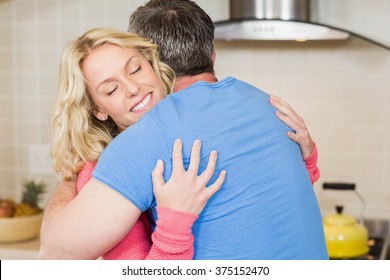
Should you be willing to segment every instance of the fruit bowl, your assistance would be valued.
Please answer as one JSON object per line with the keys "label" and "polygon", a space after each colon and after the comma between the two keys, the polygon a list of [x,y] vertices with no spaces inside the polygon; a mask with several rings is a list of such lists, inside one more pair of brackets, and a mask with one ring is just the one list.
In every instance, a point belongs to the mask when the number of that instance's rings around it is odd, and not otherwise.
{"label": "fruit bowl", "polygon": [[16,217],[5,217],[0,218],[0,243],[6,243],[30,240],[38,237],[40,232],[41,225],[43,213],[42,212],[28,216]]}
{"label": "fruit bowl", "polygon": [[21,202],[17,203],[11,199],[0,199],[0,243],[5,243],[23,241],[33,239],[39,237],[43,214],[43,209],[38,206],[38,203],[46,187],[46,184],[42,182],[37,182],[32,180],[24,182],[23,186],[23,190]]}

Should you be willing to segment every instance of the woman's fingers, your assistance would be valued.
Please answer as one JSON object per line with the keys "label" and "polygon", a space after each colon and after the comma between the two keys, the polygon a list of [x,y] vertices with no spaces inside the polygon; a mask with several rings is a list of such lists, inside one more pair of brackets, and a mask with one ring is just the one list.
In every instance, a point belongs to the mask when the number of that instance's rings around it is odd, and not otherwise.
{"label": "woman's fingers", "polygon": [[283,100],[278,97],[274,96],[275,95],[270,95],[270,101],[273,106],[285,115],[289,117],[298,123],[302,123],[303,121],[303,119],[294,111],[290,105]]}
{"label": "woman's fingers", "polygon": [[182,152],[182,142],[180,139],[176,139],[174,143],[172,154],[172,162],[173,172],[181,172],[184,170]]}
{"label": "woman's fingers", "polygon": [[155,167],[153,171],[152,172],[152,180],[153,184],[154,192],[159,191],[159,190],[165,183],[165,181],[163,175],[164,169],[164,165],[163,161],[159,159],[157,162]]}
{"label": "woman's fingers", "polygon": [[277,117],[293,130],[293,132],[289,131],[288,133],[288,137],[299,144],[301,149],[303,159],[306,160],[310,155],[314,148],[314,144],[312,139],[303,119],[293,109],[290,105],[278,97],[270,95],[270,103],[278,110],[276,113]]}
{"label": "woman's fingers", "polygon": [[195,175],[197,175],[198,170],[200,161],[201,142],[200,140],[199,140],[195,140],[193,144],[190,159],[190,163],[187,171],[190,172],[191,172]]}
{"label": "woman's fingers", "polygon": [[226,171],[224,170],[222,170],[219,175],[215,182],[206,188],[204,191],[206,195],[206,198],[207,200],[217,192],[221,187],[225,180],[226,176]]}
{"label": "woman's fingers", "polygon": [[209,156],[209,159],[206,168],[202,173],[200,176],[201,179],[207,182],[210,180],[213,175],[215,171],[215,167],[217,162],[218,154],[216,151],[212,151]]}
{"label": "woman's fingers", "polygon": [[303,138],[308,132],[306,126],[302,118],[293,110],[291,106],[281,99],[275,96],[271,95],[270,96],[270,101],[273,106],[278,110],[276,113],[277,117],[283,121],[288,126],[297,133],[302,134]]}
{"label": "woman's fingers", "polygon": [[289,131],[288,130],[287,134],[289,138],[300,145],[301,149],[309,144],[309,139],[307,137],[303,137],[300,135],[296,133]]}
{"label": "woman's fingers", "polygon": [[217,159],[217,153],[214,151],[210,153],[209,159],[205,170],[198,176],[200,163],[201,141],[199,140],[194,141],[191,152],[189,165],[186,171],[183,165],[182,141],[176,140],[173,146],[172,157],[172,174],[166,183],[163,176],[164,166],[162,161],[158,161],[155,168],[152,173],[153,187],[157,205],[188,213],[192,213],[198,215],[203,209],[210,197],[220,189],[225,180],[226,171],[221,171],[217,179],[210,186],[206,187],[210,180],[213,176],[215,171]]}
{"label": "woman's fingers", "polygon": [[279,111],[276,111],[276,113],[277,117],[293,130],[295,131],[299,131],[302,130],[302,127],[294,120],[288,116],[283,113]]}

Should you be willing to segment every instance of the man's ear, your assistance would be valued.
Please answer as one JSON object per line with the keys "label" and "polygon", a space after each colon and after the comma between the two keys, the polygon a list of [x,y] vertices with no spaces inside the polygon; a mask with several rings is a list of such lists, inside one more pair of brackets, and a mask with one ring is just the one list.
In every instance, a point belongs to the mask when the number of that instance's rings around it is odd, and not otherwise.
{"label": "man's ear", "polygon": [[91,109],[93,110],[91,111],[96,118],[101,121],[106,121],[108,119],[108,115],[105,113],[101,112],[99,108],[93,108],[95,109]]}
{"label": "man's ear", "polygon": [[213,50],[212,58],[213,64],[215,64],[216,54],[215,50],[214,52]]}

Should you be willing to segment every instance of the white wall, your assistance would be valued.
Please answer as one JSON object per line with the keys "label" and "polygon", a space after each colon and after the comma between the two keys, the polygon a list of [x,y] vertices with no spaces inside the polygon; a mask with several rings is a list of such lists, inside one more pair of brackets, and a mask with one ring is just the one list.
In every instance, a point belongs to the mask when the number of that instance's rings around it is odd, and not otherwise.
{"label": "white wall", "polygon": [[[319,148],[320,158],[321,179],[315,186],[316,192],[320,190],[323,181],[355,182],[359,191],[366,200],[365,216],[390,219],[390,81],[390,52],[361,40],[353,38],[345,42],[285,43],[260,42],[254,43],[220,43],[216,45],[217,55],[216,70],[219,77],[233,75],[252,83],[270,93],[280,96],[290,103],[304,118]],[[50,139],[48,121],[55,97],[59,56],[65,43],[92,27],[109,26],[126,30],[127,19],[132,10],[145,1],[109,0],[8,0],[0,3],[0,197],[20,197],[20,184],[24,179],[43,178],[53,186],[57,183],[54,174],[35,174],[30,172],[28,162],[28,147],[32,144],[48,144]],[[376,34],[373,26],[366,31],[374,36],[389,34],[390,18],[383,10],[390,11],[390,0],[362,1],[340,1],[332,0],[323,5],[331,23],[340,23],[338,18],[341,14],[345,16],[341,21],[353,28],[361,28],[360,22],[367,17],[366,13],[377,18],[373,24],[383,23]],[[199,4],[216,20],[225,19],[228,15],[228,0],[213,1],[197,0]],[[319,198],[324,207],[330,207],[329,201],[335,201],[338,195],[332,194],[329,200],[325,199],[323,192]],[[346,195],[342,199],[358,208],[357,202]]]}

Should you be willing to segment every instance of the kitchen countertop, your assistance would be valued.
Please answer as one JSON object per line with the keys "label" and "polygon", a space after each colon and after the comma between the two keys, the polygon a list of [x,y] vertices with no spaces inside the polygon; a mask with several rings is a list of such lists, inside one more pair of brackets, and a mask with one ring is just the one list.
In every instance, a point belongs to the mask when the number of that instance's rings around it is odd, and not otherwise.
{"label": "kitchen countertop", "polygon": [[41,239],[37,238],[35,239],[22,242],[8,243],[0,243],[0,259],[3,260],[34,260],[38,259],[38,256],[40,244],[40,240]]}
{"label": "kitchen countertop", "polygon": [[[0,260],[33,260],[38,259],[38,256],[40,244],[40,238],[35,239],[22,242],[8,243],[0,243]],[[372,219],[374,220],[365,220],[365,223],[371,235],[376,236],[388,237],[390,241],[390,221],[378,220]],[[390,258],[390,243],[389,245],[388,256]]]}

